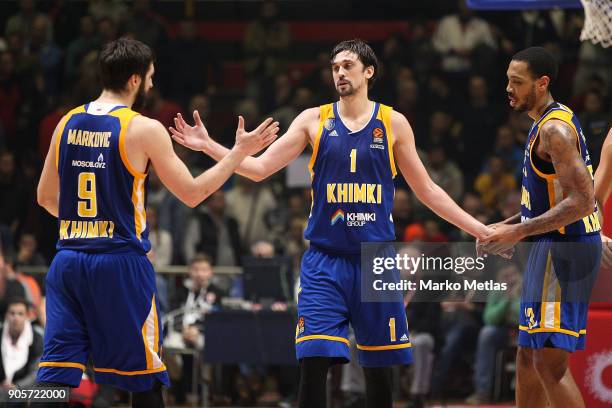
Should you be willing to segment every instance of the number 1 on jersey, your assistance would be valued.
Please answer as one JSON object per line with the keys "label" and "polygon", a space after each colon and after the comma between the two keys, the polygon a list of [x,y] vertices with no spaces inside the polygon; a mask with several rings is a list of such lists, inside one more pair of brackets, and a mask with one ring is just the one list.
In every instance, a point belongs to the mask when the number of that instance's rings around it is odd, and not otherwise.
{"label": "number 1 on jersey", "polygon": [[95,173],[87,172],[79,173],[78,184],[78,197],[84,201],[78,200],[78,212],[79,217],[91,218],[97,216],[97,203],[96,194]]}
{"label": "number 1 on jersey", "polygon": [[355,173],[356,171],[356,161],[357,149],[352,149],[350,155],[351,160],[350,171],[351,173]]}
{"label": "number 1 on jersey", "polygon": [[390,336],[390,340],[391,342],[395,342],[396,340],[396,335],[395,318],[390,318],[389,320]]}

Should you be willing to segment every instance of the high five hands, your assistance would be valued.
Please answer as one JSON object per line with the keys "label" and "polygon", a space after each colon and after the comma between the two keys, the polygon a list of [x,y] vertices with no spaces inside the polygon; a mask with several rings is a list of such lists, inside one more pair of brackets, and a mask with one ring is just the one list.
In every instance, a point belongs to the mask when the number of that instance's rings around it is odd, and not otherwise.
{"label": "high five hands", "polygon": [[[194,126],[190,126],[184,119],[179,112],[174,119],[175,127],[169,127],[172,138],[181,145],[193,150],[207,152],[214,143],[200,117],[199,113],[196,109],[193,113],[194,122]],[[236,139],[235,148],[244,149],[248,155],[253,155],[269,145],[276,139],[279,129],[279,123],[270,118],[265,119],[254,131],[247,132],[244,127],[244,118],[239,115],[236,133]]]}

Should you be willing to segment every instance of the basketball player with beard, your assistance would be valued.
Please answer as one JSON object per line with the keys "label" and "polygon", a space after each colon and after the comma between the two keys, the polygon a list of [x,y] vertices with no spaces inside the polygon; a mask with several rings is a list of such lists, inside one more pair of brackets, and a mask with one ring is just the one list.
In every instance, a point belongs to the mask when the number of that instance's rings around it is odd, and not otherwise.
{"label": "basketball player with beard", "polygon": [[[320,408],[326,405],[326,380],[329,366],[349,361],[348,325],[352,323],[355,333],[360,363],[364,368],[366,387],[366,406],[370,408],[390,408],[392,404],[392,385],[391,366],[412,363],[411,347],[403,302],[365,302],[361,300],[361,266],[360,251],[362,242],[392,242],[395,238],[392,217],[396,164],[418,198],[441,217],[478,238],[485,239],[492,231],[465,212],[437,185],[432,181],[417,154],[413,132],[406,118],[392,108],[368,99],[368,90],[374,83],[378,65],[373,49],[360,39],[340,42],[332,51],[330,62],[339,101],[305,110],[298,115],[285,134],[260,156],[246,158],[236,171],[255,181],[260,181],[288,165],[310,144],[313,150],[309,166],[312,179],[312,207],[305,236],[311,243],[302,260],[298,301],[298,324],[296,328],[296,352],[300,365],[299,406],[303,408]],[[209,138],[197,111],[193,114],[196,126],[189,126],[180,115],[175,119],[176,129],[170,128],[175,140],[192,149],[202,151],[216,160],[223,160],[230,151]]]}
{"label": "basketball player with beard", "polygon": [[[516,403],[518,408],[543,407],[584,407],[584,402],[568,367],[569,354],[585,347],[588,302],[599,268],[601,257],[600,227],[594,194],[592,165],[584,135],[577,117],[569,108],[553,99],[549,88],[557,76],[557,64],[553,56],[543,47],[531,47],[514,54],[507,71],[508,83],[506,88],[511,108],[517,111],[526,112],[534,122],[527,138],[523,171],[521,213],[493,227],[496,231],[483,242],[485,249],[497,253],[507,251],[522,239],[530,240],[530,251],[523,280],[517,361]],[[512,223],[520,218],[521,223]]]}
{"label": "basketball player with beard", "polygon": [[161,385],[169,385],[168,373],[161,359],[162,333],[154,270],[146,255],[151,248],[146,220],[147,173],[151,164],[166,187],[188,206],[195,207],[225,182],[244,158],[257,152],[277,138],[278,124],[267,118],[254,132],[245,132],[244,121],[240,116],[234,148],[219,163],[195,178],[174,152],[168,133],[159,122],[140,115],[134,110],[153,86],[153,56],[149,47],[133,39],[123,38],[104,45],[98,57],[103,90],[98,99],[73,109],[61,119],[54,132],[38,187],[38,203],[58,219],[59,235],[56,254],[46,278],[46,323],[43,355],[40,361],[37,380],[40,387],[79,386],[85,368],[91,356],[96,382],[109,384],[132,392],[132,405],[140,407],[163,407]]}

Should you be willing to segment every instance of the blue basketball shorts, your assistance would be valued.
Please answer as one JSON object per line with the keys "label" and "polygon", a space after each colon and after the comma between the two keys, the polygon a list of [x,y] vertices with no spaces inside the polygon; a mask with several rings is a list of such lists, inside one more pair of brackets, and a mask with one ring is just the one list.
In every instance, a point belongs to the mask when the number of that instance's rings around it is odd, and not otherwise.
{"label": "blue basketball shorts", "polygon": [[158,301],[156,297],[155,273],[151,264],[145,255],[133,253],[94,254],[69,250],[60,250],[55,257],[46,278],[46,322],[43,353],[39,366],[37,381],[61,383],[75,388],[79,385],[86,365],[91,357],[96,382],[109,384],[133,392],[149,391],[157,380],[169,387],[169,378],[161,358],[162,336]]}
{"label": "blue basketball shorts", "polygon": [[569,352],[585,349],[587,315],[590,295],[599,269],[601,254],[601,240],[599,234],[561,238],[557,237],[541,237],[533,242],[526,265],[521,300],[521,310],[518,342],[521,347],[537,349],[548,347],[563,349]]}
{"label": "blue basketball shorts", "polygon": [[296,353],[298,360],[307,357],[330,357],[346,364],[350,359],[348,334],[349,322],[354,328],[360,364],[366,367],[379,367],[412,363],[412,354],[405,309],[402,301],[390,302],[361,302],[361,260],[359,255],[336,254],[311,246],[305,253],[302,260],[298,301],[298,323],[296,329]]}

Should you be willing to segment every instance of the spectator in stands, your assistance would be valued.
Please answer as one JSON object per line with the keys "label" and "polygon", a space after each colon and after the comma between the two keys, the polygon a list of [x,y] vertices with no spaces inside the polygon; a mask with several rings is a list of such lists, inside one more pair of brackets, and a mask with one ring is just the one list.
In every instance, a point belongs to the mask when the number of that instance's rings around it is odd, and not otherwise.
{"label": "spectator in stands", "polygon": [[[5,28],[5,34],[7,37],[14,33],[18,33],[26,37],[29,37],[34,25],[34,23],[37,17],[42,17],[48,20],[48,17],[43,14],[38,12],[36,8],[36,0],[20,0],[20,11],[16,14],[12,16],[7,20]],[[52,38],[53,32],[50,22],[46,27],[47,31],[47,38]]]}
{"label": "spectator in stands", "polygon": [[159,228],[170,232],[172,237],[173,259],[171,263],[176,264],[185,264],[185,258],[183,253],[186,225],[189,214],[189,208],[184,205],[164,187],[153,169],[149,173],[149,190],[147,198],[148,204],[156,208],[157,212]]}
{"label": "spectator in stands", "polygon": [[404,231],[408,225],[412,223],[414,218],[412,213],[413,203],[411,194],[407,189],[399,188],[395,190],[392,214],[395,233],[396,241],[401,241],[403,238]]}
{"label": "spectator in stands", "polygon": [[38,365],[43,349],[43,333],[40,328],[32,325],[28,319],[29,305],[24,298],[13,298],[7,302],[8,306],[3,322],[0,326],[1,339],[0,344],[0,399],[6,397],[9,390],[19,388],[31,388],[35,383]]}
{"label": "spectator in stands", "polygon": [[128,10],[121,0],[89,0],[88,13],[90,15],[97,21],[101,21],[106,18],[110,18],[115,24],[120,25],[124,22],[124,20],[127,15]]}
{"label": "spectator in stands", "polygon": [[244,65],[246,74],[250,81],[248,93],[251,97],[259,97],[263,86],[277,74],[284,71],[284,61],[289,52],[291,44],[291,36],[288,24],[279,20],[278,4],[271,0],[265,0],[262,4],[259,18],[248,25],[243,41],[243,49],[246,60]]}
{"label": "spectator in stands", "polygon": [[40,162],[43,163],[47,154],[53,133],[55,128],[61,119],[70,109],[73,103],[68,93],[64,93],[57,102],[57,106],[43,117],[39,125],[38,140],[38,151]]}
{"label": "spectator in stands", "polygon": [[597,168],[601,154],[601,149],[608,130],[612,124],[609,113],[605,111],[604,99],[600,91],[595,90],[591,90],[586,92],[584,100],[584,109],[579,115],[579,119],[585,136],[588,143],[590,156],[593,164],[593,168]]}
{"label": "spectator in stands", "polygon": [[474,75],[469,78],[468,85],[468,96],[467,103],[463,104],[457,117],[462,124],[462,138],[469,147],[464,162],[467,166],[469,162],[471,169],[477,168],[474,164],[482,161],[482,157],[492,149],[494,141],[492,137],[495,133],[497,127],[502,120],[502,110],[498,103],[490,98],[487,82],[483,76],[478,75]]}
{"label": "spectator in stands", "polygon": [[148,45],[153,49],[157,49],[160,44],[165,40],[166,36],[165,22],[162,16],[152,10],[150,6],[150,0],[134,0],[133,5],[125,24],[125,28],[126,32],[132,34],[134,38]]}
{"label": "spectator in stands", "polygon": [[241,257],[244,253],[237,220],[226,213],[226,199],[225,194],[221,189],[214,193],[202,204],[195,209],[187,225],[184,254],[188,258],[192,258],[197,252],[207,255],[215,265],[232,266],[241,265]]}
{"label": "spectator in stands", "polygon": [[108,17],[104,17],[101,19],[97,20],[97,29],[100,40],[102,44],[110,42],[115,40],[119,38],[119,29],[117,24],[112,18]]}
{"label": "spectator in stands", "polygon": [[456,164],[451,160],[447,159],[445,151],[442,146],[436,146],[429,150],[428,154],[429,160],[428,172],[435,183],[442,187],[454,201],[458,201],[463,194],[464,187],[463,180],[463,174]]}
{"label": "spectator in stands", "polygon": [[146,209],[146,217],[147,227],[149,231],[149,240],[151,243],[151,251],[147,254],[152,264],[157,268],[170,265],[172,260],[172,238],[169,232],[159,226],[157,208],[149,205]]}
{"label": "spectator in stands", "polygon": [[15,159],[13,152],[5,151],[0,152],[0,197],[4,197],[0,201],[0,234],[3,245],[12,248],[12,240],[24,218],[26,206],[24,189],[17,175]]}
{"label": "spectator in stands", "polygon": [[173,101],[166,99],[162,96],[159,89],[154,87],[148,92],[146,104],[142,114],[159,121],[163,125],[167,128],[168,127],[174,124],[173,118],[178,113],[182,113],[181,107]]}
{"label": "spectator in stands", "polygon": [[23,90],[20,88],[15,71],[15,60],[12,54],[8,51],[0,52],[0,123],[4,131],[7,146],[12,147],[15,143],[19,109],[21,103],[23,99]]}
{"label": "spectator in stands", "polygon": [[[433,299],[428,299],[424,292],[406,291],[404,297],[407,318],[410,323],[410,337],[413,353],[413,369],[408,408],[422,408],[430,390],[436,340],[438,335],[441,313],[440,304]],[[413,258],[422,257],[422,251],[417,245],[413,244],[400,249],[400,254]],[[409,276],[402,275],[402,279],[409,279],[417,283],[423,276],[423,270],[417,270],[413,272],[402,271],[402,274],[409,274]]]}
{"label": "spectator in stands", "polygon": [[[189,264],[189,278],[184,283],[185,289],[180,297],[182,301],[182,306],[184,310],[182,322],[182,339],[185,346],[201,351],[204,345],[203,322],[207,313],[219,306],[224,293],[213,282],[213,271],[210,259],[204,255],[198,254],[192,258]],[[182,355],[182,375],[179,381],[174,382],[176,403],[183,404],[186,399],[186,392],[190,389],[192,382],[192,370],[193,358],[189,355]]]}
{"label": "spectator in stands", "polygon": [[510,331],[515,331],[519,322],[520,304],[520,298],[522,283],[520,272],[517,266],[512,263],[503,263],[498,273],[496,282],[506,283],[508,287],[506,291],[490,291],[487,300],[483,315],[484,324],[478,336],[474,377],[475,392],[465,401],[471,405],[479,405],[491,402],[492,382],[495,376],[494,369],[497,352],[508,345]]}
{"label": "spectator in stands", "polygon": [[522,170],[524,158],[524,150],[517,145],[512,128],[507,125],[503,125],[498,127],[496,136],[494,154],[504,158],[508,164],[510,170],[514,175],[518,183],[522,180]]}
{"label": "spectator in stands", "polygon": [[441,19],[432,38],[433,47],[442,57],[441,67],[445,72],[453,74],[466,74],[473,66],[474,62],[485,63],[482,59],[488,56],[487,61],[491,61],[490,52],[496,48],[496,44],[490,28],[487,22],[475,16],[467,6],[464,0],[458,0],[458,13],[446,16]]}
{"label": "spectator in stands", "polygon": [[276,200],[268,187],[264,184],[255,183],[244,177],[238,176],[236,180],[236,185],[227,193],[226,197],[228,213],[234,217],[238,222],[242,241],[245,245],[250,246],[258,241],[267,240],[270,232],[270,228],[265,222],[266,214],[274,210],[277,207]]}
{"label": "spectator in stands", "polygon": [[92,17],[87,15],[81,17],[80,22],[80,32],[79,36],[71,41],[67,48],[65,63],[65,75],[68,80],[74,80],[78,75],[79,71],[79,67],[83,58],[89,53],[96,50],[100,45],[99,39],[96,35],[96,28],[95,23]]}
{"label": "spectator in stands", "polygon": [[[205,93],[209,87],[214,86],[216,80],[221,78],[220,66],[217,62],[217,58],[213,55],[205,39],[198,37],[196,20],[184,20],[179,23],[178,27],[179,31],[177,38],[171,40],[166,44],[161,46],[159,64],[159,77],[168,96],[185,107],[189,101],[190,96],[196,93]],[[207,120],[207,116],[202,116],[209,126],[213,122]]]}
{"label": "spectator in stands", "polygon": [[35,236],[30,233],[22,233],[19,242],[17,251],[16,264],[17,267],[24,266],[47,266],[48,264],[44,257],[37,249],[38,244]]}
{"label": "spectator in stands", "polygon": [[510,192],[517,188],[517,182],[514,175],[506,169],[506,164],[503,158],[499,156],[493,155],[489,159],[487,169],[482,172],[476,179],[474,183],[475,190],[479,193],[483,203],[491,209],[495,208],[502,199]]}
{"label": "spectator in stands", "polygon": [[419,84],[413,79],[408,79],[406,80],[396,81],[396,91],[397,97],[394,105],[394,109],[405,115],[414,131],[414,134],[422,138],[425,130],[425,118],[426,116],[425,107],[421,100],[419,92]]}
{"label": "spectator in stands", "polygon": [[35,57],[44,79],[44,92],[49,96],[56,96],[60,89],[60,85],[63,53],[49,35],[49,31],[48,27],[50,23],[49,19],[43,15],[38,15],[34,19],[28,44],[27,43],[28,53]]}
{"label": "spectator in stands", "polygon": [[293,96],[288,104],[281,106],[269,115],[279,122],[281,130],[286,130],[300,112],[309,107],[313,106],[314,102],[314,98],[311,90],[303,86],[295,89]]}
{"label": "spectator in stands", "polygon": [[5,255],[5,252],[0,249],[0,316],[4,316],[8,307],[7,300],[14,298],[26,298],[26,292],[25,288],[21,282],[17,280],[17,278],[13,268],[12,268],[10,256]]}

